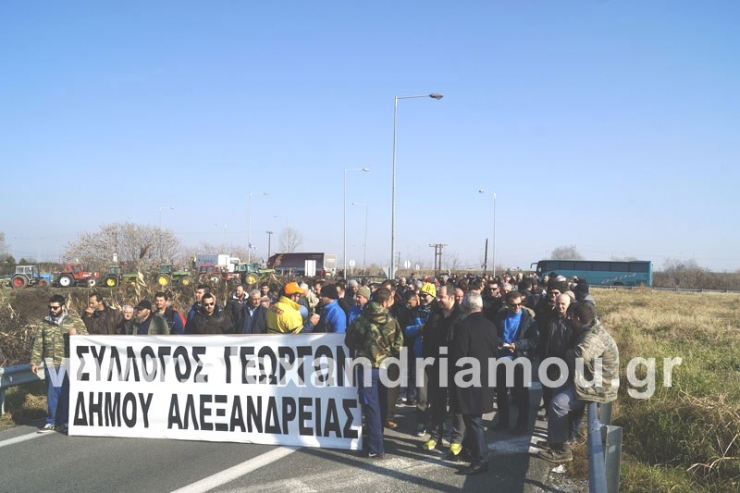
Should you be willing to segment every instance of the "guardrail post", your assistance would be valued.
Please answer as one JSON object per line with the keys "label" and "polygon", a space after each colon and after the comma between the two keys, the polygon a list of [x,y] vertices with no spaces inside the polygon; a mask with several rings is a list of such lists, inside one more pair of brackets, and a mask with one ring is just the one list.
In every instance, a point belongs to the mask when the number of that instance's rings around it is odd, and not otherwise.
{"label": "guardrail post", "polygon": [[606,483],[608,493],[619,493],[621,466],[621,449],[623,432],[622,427],[614,426],[602,425],[601,430],[602,440],[604,444]]}
{"label": "guardrail post", "polygon": [[607,403],[601,403],[599,406],[599,420],[602,425],[610,425],[612,421],[612,403],[611,402]]}
{"label": "guardrail post", "polygon": [[5,390],[4,388],[0,388],[0,416],[4,415],[5,413]]}
{"label": "guardrail post", "polygon": [[589,493],[606,493],[606,479],[603,444],[602,440],[601,425],[598,418],[598,408],[595,402],[588,403],[588,441],[587,445],[588,449],[589,471]]}

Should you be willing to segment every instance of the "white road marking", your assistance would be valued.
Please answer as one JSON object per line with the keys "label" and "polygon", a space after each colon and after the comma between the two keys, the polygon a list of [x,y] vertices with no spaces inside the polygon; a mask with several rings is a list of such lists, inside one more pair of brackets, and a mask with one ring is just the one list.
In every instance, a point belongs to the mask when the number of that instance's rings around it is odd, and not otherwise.
{"label": "white road marking", "polygon": [[0,448],[18,443],[19,443],[48,435],[52,435],[54,433],[43,434],[39,434],[35,432],[29,434],[23,435],[13,438],[0,441]]}
{"label": "white road marking", "polygon": [[281,459],[298,450],[298,448],[280,447],[254,458],[213,475],[181,488],[173,491],[172,493],[203,493],[223,485],[255,470],[270,464]]}

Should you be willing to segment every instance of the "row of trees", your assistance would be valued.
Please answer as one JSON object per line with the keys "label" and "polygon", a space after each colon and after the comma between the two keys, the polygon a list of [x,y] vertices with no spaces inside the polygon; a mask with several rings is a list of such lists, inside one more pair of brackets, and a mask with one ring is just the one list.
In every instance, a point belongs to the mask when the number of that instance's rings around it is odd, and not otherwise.
{"label": "row of trees", "polygon": [[[249,255],[245,245],[216,245],[206,242],[194,247],[183,247],[179,239],[172,230],[146,225],[142,225],[129,222],[102,224],[98,231],[83,233],[80,237],[66,245],[63,258],[68,259],[77,259],[87,268],[93,270],[103,270],[107,265],[118,264],[128,270],[144,270],[163,262],[172,262],[179,265],[187,266],[194,255],[205,253],[227,253],[245,260]],[[303,242],[303,235],[295,229],[287,227],[281,232],[279,238],[280,252],[295,252]],[[0,231],[0,265],[11,269],[15,264],[36,263],[31,260],[22,259],[18,262],[9,252],[4,233]],[[252,253],[251,258],[258,257]]]}

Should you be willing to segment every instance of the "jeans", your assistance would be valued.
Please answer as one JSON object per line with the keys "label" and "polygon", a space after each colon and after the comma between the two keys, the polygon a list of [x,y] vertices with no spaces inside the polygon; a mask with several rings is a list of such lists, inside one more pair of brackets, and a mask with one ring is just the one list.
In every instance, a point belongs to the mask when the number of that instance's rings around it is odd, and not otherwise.
{"label": "jeans", "polygon": [[573,385],[569,384],[559,389],[555,392],[550,405],[550,409],[548,415],[548,442],[558,444],[564,443],[569,439],[572,423],[569,415],[572,411],[579,412],[582,418],[582,411],[585,407],[587,401],[578,400],[575,394]]}
{"label": "jeans", "polygon": [[380,455],[384,454],[383,431],[383,427],[382,418],[386,408],[387,389],[380,379],[380,374],[385,371],[374,367],[370,371],[370,379],[369,386],[365,386],[364,378],[365,370],[363,367],[357,367],[358,379],[359,397],[364,417],[364,421],[368,437],[367,451],[371,454],[376,454]]}
{"label": "jeans", "polygon": [[[48,415],[46,420],[47,424],[54,425],[68,425],[69,392],[69,379],[65,370],[63,381],[61,386],[54,386],[49,368],[44,370],[47,389],[47,401]],[[64,371],[58,368],[54,371]]]}

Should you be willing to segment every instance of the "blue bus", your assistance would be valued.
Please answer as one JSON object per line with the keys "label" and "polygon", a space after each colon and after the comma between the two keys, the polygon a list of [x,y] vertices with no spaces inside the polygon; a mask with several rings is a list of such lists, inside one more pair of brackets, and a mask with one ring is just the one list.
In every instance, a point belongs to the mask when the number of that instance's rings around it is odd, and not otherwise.
{"label": "blue bus", "polygon": [[586,279],[591,285],[614,286],[653,286],[652,261],[600,261],[578,260],[541,260],[536,263],[536,272],[540,281],[546,275],[555,272],[568,278],[575,276],[581,279]]}

